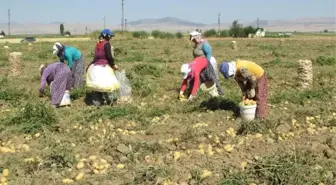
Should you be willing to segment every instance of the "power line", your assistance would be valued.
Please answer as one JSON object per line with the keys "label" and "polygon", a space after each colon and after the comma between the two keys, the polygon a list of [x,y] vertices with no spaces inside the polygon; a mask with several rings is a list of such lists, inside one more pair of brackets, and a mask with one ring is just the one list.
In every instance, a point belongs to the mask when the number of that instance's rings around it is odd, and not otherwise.
{"label": "power line", "polygon": [[104,23],[104,29],[106,29],[106,17],[105,16],[103,17]]}
{"label": "power line", "polygon": [[125,19],[125,31],[127,31],[127,19]]}
{"label": "power line", "polygon": [[10,13],[10,9],[8,9],[8,34],[10,37],[10,15],[11,17]]}
{"label": "power line", "polygon": [[220,19],[221,13],[219,13],[218,16],[218,35],[220,35]]}
{"label": "power line", "polygon": [[122,14],[121,17],[121,29],[123,33],[124,29],[124,0],[121,0],[122,5],[121,9],[122,7],[121,14]]}

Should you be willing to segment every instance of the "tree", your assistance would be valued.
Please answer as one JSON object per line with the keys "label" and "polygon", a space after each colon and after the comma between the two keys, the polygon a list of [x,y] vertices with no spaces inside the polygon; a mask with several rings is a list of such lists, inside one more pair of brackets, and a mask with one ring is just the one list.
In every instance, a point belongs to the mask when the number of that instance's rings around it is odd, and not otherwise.
{"label": "tree", "polygon": [[5,36],[6,36],[5,32],[3,30],[2,32],[1,30],[0,35]]}
{"label": "tree", "polygon": [[234,20],[230,29],[230,35],[232,35],[234,37],[243,37],[245,36],[245,32],[243,28],[243,25],[238,23],[238,20],[235,20],[235,22]]}
{"label": "tree", "polygon": [[328,33],[328,30],[326,29],[322,32],[327,33]]}
{"label": "tree", "polygon": [[217,31],[214,29],[209,29],[211,30],[206,30],[203,35],[206,37],[213,37],[217,35]]}
{"label": "tree", "polygon": [[245,37],[249,35],[250,34],[255,34],[257,30],[251,26],[247,26],[249,27],[244,27],[245,36],[244,34]]}
{"label": "tree", "polygon": [[64,31],[64,35],[66,35],[71,36],[71,32],[70,31],[66,31],[65,33]]}
{"label": "tree", "polygon": [[183,34],[180,32],[178,32],[175,34],[176,38],[180,39],[183,38]]}
{"label": "tree", "polygon": [[63,35],[64,35],[64,25],[62,24],[60,24],[60,34]]}

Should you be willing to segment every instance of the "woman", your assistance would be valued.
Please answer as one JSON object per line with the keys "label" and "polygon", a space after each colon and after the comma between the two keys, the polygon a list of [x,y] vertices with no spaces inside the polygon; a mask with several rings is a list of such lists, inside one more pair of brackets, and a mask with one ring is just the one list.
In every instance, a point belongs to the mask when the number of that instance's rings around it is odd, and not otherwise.
{"label": "woman", "polygon": [[39,89],[40,97],[44,95],[45,88],[47,83],[50,87],[51,101],[51,103],[54,107],[58,107],[62,100],[64,94],[66,90],[70,90],[71,86],[71,78],[72,78],[70,69],[64,64],[60,62],[57,62],[47,65],[42,64],[40,67],[41,81],[40,87]]}
{"label": "woman", "polygon": [[212,57],[212,49],[210,45],[207,41],[203,39],[201,33],[197,31],[194,31],[190,33],[190,41],[194,42],[195,45],[193,51],[193,56],[196,57],[202,56],[206,57],[207,60],[210,65],[207,66],[202,73],[202,74],[205,73],[209,76],[213,76],[213,77],[215,80],[216,86],[219,94],[221,95],[225,94],[224,93],[219,82],[219,78],[216,70],[217,68],[217,64],[214,57]]}
{"label": "woman", "polygon": [[[191,94],[188,99],[188,101],[189,101],[193,100],[197,93],[200,85],[200,83],[205,83],[214,86],[214,77],[212,76],[208,76],[207,74],[201,75],[201,72],[208,66],[208,62],[206,58],[204,57],[196,57],[192,63],[182,65],[181,70],[183,81],[181,86],[179,98],[180,100],[184,100],[184,91],[186,90],[187,86],[189,80],[192,81],[191,86],[192,84],[192,89]],[[214,96],[218,96],[218,92],[217,94]]]}
{"label": "woman", "polygon": [[236,81],[241,89],[242,93],[242,99],[245,100],[245,98],[252,99],[256,101],[257,105],[256,115],[258,119],[259,118],[264,119],[267,115],[267,105],[268,83],[264,69],[260,66],[253,62],[245,60],[236,60],[238,61],[227,62],[223,62],[220,66],[220,71],[223,75],[226,80],[233,76]]}
{"label": "woman", "polygon": [[53,47],[53,54],[58,56],[61,62],[62,62],[63,64],[65,59],[68,63],[67,64],[70,69],[71,69],[73,78],[73,81],[71,86],[75,88],[81,88],[83,85],[84,72],[85,64],[84,57],[80,51],[77,48],[69,46],[65,46],[58,42],[56,42]]}
{"label": "woman", "polygon": [[[99,40],[96,45],[95,51],[95,55],[93,60],[89,65],[87,69],[88,70],[91,65],[103,67],[105,68],[108,64],[113,70],[117,70],[119,69],[117,65],[115,63],[112,54],[110,41],[114,35],[112,31],[108,29],[105,29],[101,31],[99,38]],[[109,97],[109,93],[105,92],[95,92],[94,95],[94,99],[93,103],[96,105],[100,105],[103,98],[104,99],[109,101],[113,101]],[[101,81],[108,81],[105,79],[101,79]],[[112,81],[114,84],[113,79]],[[110,80],[112,80],[111,79],[107,79]]]}

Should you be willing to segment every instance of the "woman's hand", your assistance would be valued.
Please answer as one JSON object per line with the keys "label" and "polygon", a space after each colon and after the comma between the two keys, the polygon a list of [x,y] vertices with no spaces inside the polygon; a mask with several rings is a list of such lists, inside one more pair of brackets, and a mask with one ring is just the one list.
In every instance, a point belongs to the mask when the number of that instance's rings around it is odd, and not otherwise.
{"label": "woman's hand", "polygon": [[248,91],[247,92],[248,99],[249,98],[251,99],[255,97],[255,91],[256,90],[252,89]]}

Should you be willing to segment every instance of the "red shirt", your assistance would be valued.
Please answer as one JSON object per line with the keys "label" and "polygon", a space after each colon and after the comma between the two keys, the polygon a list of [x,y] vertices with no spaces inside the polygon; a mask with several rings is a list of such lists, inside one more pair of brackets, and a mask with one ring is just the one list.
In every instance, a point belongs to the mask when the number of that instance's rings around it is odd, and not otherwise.
{"label": "red shirt", "polygon": [[184,92],[187,86],[188,80],[194,79],[194,80],[193,88],[191,93],[194,97],[195,96],[198,90],[200,83],[200,75],[201,71],[207,67],[208,63],[207,59],[204,57],[196,57],[192,63],[191,64],[191,72],[189,73],[187,78],[183,80],[182,85],[180,90]]}

